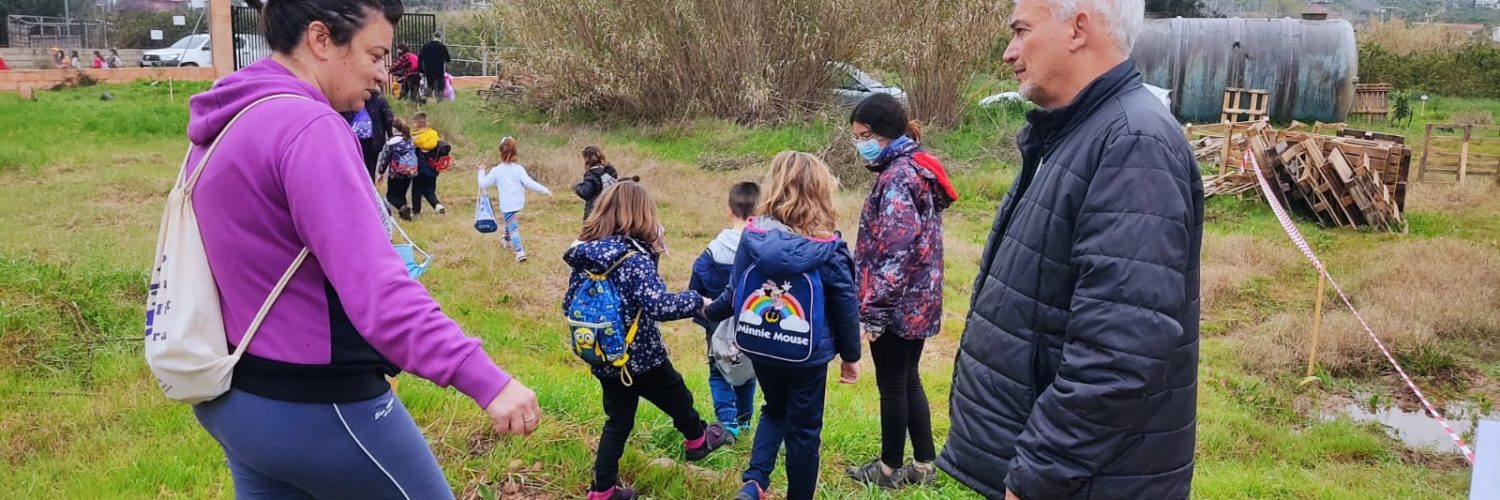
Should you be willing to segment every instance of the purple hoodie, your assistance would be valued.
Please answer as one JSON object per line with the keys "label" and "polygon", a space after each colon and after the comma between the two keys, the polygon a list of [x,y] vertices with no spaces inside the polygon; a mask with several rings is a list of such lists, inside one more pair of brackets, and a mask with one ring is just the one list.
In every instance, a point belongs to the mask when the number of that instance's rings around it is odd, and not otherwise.
{"label": "purple hoodie", "polygon": [[[211,90],[192,97],[188,135],[193,144],[189,165],[193,167],[221,131],[226,133],[198,182],[193,201],[209,262],[219,289],[228,343],[236,346],[272,288],[304,245],[311,253],[268,314],[233,377],[234,387],[267,397],[304,402],[343,402],[374,398],[389,389],[382,376],[406,369],[441,386],[453,386],[485,408],[511,379],[485,353],[478,339],[466,336],[419,284],[408,276],[381,223],[378,200],[363,166],[359,145],[348,124],[316,88],[300,80],[280,64],[267,58],[216,82]],[[223,130],[236,113],[258,99],[275,94],[294,94],[308,99],[277,99],[256,106],[227,131]]]}

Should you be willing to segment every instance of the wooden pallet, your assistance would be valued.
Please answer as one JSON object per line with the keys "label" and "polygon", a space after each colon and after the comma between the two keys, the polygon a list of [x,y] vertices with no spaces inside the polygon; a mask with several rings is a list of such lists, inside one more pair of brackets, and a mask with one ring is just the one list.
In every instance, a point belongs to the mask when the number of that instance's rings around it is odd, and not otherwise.
{"label": "wooden pallet", "polygon": [[1411,161],[1411,150],[1400,136],[1381,137],[1399,140],[1374,140],[1362,138],[1376,136],[1355,131],[1344,133],[1353,137],[1337,137],[1308,132],[1305,124],[1295,123],[1287,129],[1277,130],[1262,122],[1251,124],[1222,124],[1217,127],[1188,127],[1190,141],[1199,160],[1207,162],[1221,160],[1226,151],[1233,151],[1236,159],[1220,163],[1219,173],[1204,178],[1206,196],[1259,193],[1255,175],[1242,169],[1243,151],[1253,155],[1286,209],[1327,227],[1364,228],[1387,231],[1402,231],[1406,227],[1403,217],[1407,178]]}
{"label": "wooden pallet", "polygon": [[1247,89],[1230,87],[1225,89],[1220,121],[1227,123],[1249,121],[1264,120],[1268,119],[1269,91],[1260,89]]}
{"label": "wooden pallet", "polygon": [[1355,100],[1351,114],[1370,119],[1385,119],[1389,113],[1388,95],[1393,89],[1392,84],[1355,84]]}

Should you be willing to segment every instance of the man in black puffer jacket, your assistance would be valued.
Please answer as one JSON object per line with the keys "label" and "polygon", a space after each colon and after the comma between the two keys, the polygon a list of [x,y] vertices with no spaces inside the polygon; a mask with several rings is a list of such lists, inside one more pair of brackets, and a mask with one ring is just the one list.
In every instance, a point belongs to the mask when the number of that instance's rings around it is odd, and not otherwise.
{"label": "man in black puffer jacket", "polygon": [[1057,0],[1020,0],[1012,24],[1015,33],[1004,59],[1015,67],[1023,94],[1039,106],[1017,138],[1024,168],[1001,205],[984,252],[955,366],[950,406],[951,431],[938,463],[943,470],[990,499],[1180,499],[1188,497],[1193,472],[1199,329],[1199,259],[1203,219],[1203,190],[1198,168],[1178,124],[1144,87],[1128,54],[1143,20],[1141,0],[1076,1],[1076,12],[1056,12]]}

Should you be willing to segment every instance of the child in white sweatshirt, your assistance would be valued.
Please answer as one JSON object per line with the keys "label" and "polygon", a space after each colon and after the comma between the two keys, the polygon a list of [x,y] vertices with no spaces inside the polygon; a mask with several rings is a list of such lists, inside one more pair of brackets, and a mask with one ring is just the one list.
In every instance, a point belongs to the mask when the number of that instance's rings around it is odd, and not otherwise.
{"label": "child in white sweatshirt", "polygon": [[525,206],[525,191],[529,189],[552,197],[550,190],[530,177],[523,166],[517,163],[517,140],[508,136],[502,139],[499,145],[500,163],[485,173],[481,166],[480,185],[481,189],[496,187],[498,206],[503,216],[505,230],[502,237],[501,245],[514,248],[517,262],[525,262],[527,258],[519,229],[519,213]]}

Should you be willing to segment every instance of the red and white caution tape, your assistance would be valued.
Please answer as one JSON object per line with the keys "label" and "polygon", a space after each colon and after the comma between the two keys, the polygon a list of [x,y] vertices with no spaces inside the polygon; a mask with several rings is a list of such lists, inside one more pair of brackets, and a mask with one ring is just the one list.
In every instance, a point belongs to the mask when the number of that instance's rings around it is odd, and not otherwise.
{"label": "red and white caution tape", "polygon": [[1247,151],[1244,155],[1244,164],[1250,165],[1253,169],[1265,198],[1287,235],[1332,287],[1399,375],[1404,382],[1416,396],[1430,416],[1441,425],[1471,465],[1475,462],[1474,453],[1461,437],[1456,433],[1447,421],[1429,401],[1360,314],[1335,280],[1329,274],[1320,259],[1315,255],[1310,246],[1293,223],[1259,166],[1257,159]]}

